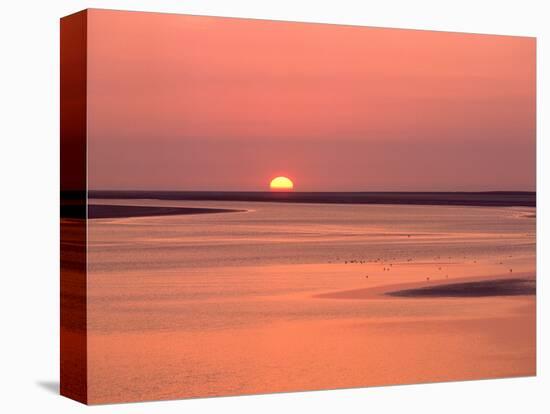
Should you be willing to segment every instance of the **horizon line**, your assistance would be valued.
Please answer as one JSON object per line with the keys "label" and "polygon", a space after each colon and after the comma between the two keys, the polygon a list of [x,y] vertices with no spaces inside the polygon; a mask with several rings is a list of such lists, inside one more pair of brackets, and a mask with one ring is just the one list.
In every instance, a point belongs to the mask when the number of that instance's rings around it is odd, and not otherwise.
{"label": "horizon line", "polygon": [[165,189],[160,190],[142,189],[89,189],[85,190],[65,190],[61,192],[87,191],[88,192],[132,192],[151,193],[158,192],[189,193],[536,193],[536,190],[345,190],[341,191],[337,190],[291,190],[287,191],[281,190],[231,190],[222,190],[218,189],[210,190],[193,190],[187,189],[183,190]]}

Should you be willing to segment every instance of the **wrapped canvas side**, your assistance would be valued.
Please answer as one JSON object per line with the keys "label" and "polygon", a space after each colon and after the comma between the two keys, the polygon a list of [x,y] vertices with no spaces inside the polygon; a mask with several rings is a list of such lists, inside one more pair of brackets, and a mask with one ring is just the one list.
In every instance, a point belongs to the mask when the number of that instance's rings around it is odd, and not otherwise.
{"label": "wrapped canvas side", "polygon": [[60,19],[60,42],[61,84],[60,99],[61,110],[60,123],[60,161],[61,165],[60,188],[61,205],[60,218],[60,326],[60,394],[81,402],[87,403],[87,355],[86,258],[86,117],[87,12],[83,11]]}

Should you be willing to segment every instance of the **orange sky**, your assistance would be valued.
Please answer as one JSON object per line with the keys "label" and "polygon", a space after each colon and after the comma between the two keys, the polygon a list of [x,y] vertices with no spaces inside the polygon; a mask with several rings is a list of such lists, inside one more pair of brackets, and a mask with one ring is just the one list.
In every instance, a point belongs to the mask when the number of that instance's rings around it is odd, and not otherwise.
{"label": "orange sky", "polygon": [[535,38],[465,34],[148,13],[90,10],[88,26],[88,76],[89,188],[94,189],[208,190],[267,190],[270,179],[280,174],[292,177],[297,191],[488,190],[535,190]]}

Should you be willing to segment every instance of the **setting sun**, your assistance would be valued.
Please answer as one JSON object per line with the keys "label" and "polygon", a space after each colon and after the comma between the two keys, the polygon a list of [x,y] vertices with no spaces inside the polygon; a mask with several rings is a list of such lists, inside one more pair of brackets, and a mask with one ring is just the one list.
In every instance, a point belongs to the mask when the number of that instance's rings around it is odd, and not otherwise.
{"label": "setting sun", "polygon": [[270,189],[273,190],[292,190],[294,186],[293,182],[288,178],[286,177],[280,176],[271,180],[270,185]]}

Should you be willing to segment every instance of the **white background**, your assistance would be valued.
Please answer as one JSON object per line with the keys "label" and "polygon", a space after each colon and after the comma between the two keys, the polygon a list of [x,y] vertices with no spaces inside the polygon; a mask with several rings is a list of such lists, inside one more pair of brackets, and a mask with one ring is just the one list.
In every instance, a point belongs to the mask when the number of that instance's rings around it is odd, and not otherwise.
{"label": "white background", "polygon": [[545,278],[550,265],[549,253],[541,254],[549,249],[548,190],[542,186],[549,179],[549,167],[540,161],[550,159],[548,148],[548,85],[550,38],[549,12],[545,10],[545,1],[469,0],[439,0],[315,1],[257,0],[147,1],[9,0],[0,7],[0,208],[0,321],[0,410],[6,413],[49,411],[59,413],[83,411],[85,406],[56,395],[58,378],[59,258],[58,208],[59,152],[58,125],[59,87],[58,19],[62,16],[89,7],[185,13],[378,26],[534,36],[538,37],[538,308],[538,377],[530,378],[316,392],[117,405],[98,406],[87,409],[97,413],[114,412],[240,412],[358,412],[485,413],[550,412],[550,378],[548,329],[542,329],[549,311]]}

